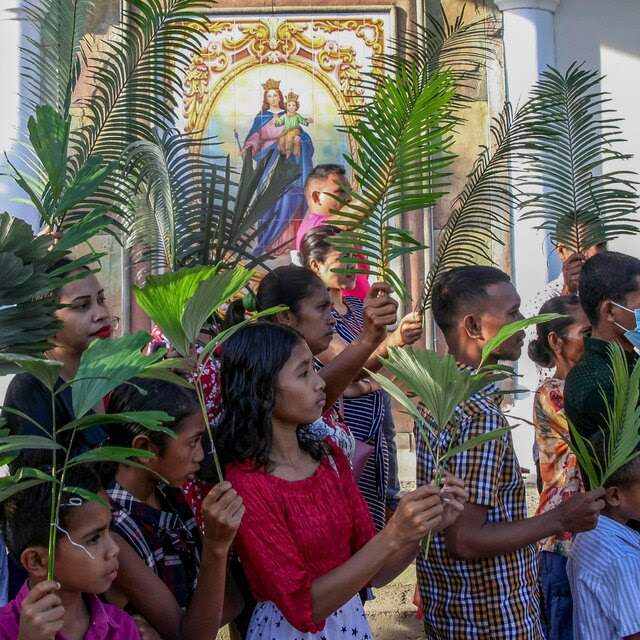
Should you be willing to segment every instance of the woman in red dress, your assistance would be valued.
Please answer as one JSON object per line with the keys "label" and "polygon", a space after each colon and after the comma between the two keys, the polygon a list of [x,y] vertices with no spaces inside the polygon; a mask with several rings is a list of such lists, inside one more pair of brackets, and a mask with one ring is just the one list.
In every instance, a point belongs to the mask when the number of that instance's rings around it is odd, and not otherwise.
{"label": "woman in red dress", "polygon": [[358,593],[366,585],[381,587],[401,572],[419,553],[419,541],[429,530],[438,531],[452,523],[462,510],[467,494],[460,480],[449,476],[443,489],[426,485],[404,497],[387,526],[377,535],[366,505],[359,491],[344,453],[329,439],[322,441],[303,438],[301,426],[314,422],[321,414],[326,403],[325,382],[314,369],[312,352],[298,332],[272,323],[257,323],[240,330],[227,341],[222,352],[221,376],[224,413],[216,434],[218,451],[226,464],[226,476],[244,500],[246,512],[234,543],[257,604],[249,627],[248,640],[271,638],[282,640],[348,637],[363,640],[373,638]]}

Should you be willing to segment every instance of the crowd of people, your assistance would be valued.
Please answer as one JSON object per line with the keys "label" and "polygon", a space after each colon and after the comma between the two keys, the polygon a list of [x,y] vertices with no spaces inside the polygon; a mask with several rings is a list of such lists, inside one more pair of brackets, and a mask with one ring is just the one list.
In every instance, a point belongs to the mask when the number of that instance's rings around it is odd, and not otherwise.
{"label": "crowd of people", "polygon": [[[602,452],[608,434],[604,399],[615,393],[607,344],[619,343],[633,368],[640,348],[640,260],[598,246],[587,256],[558,248],[565,261],[561,283],[535,311],[559,313],[555,320],[538,326],[527,355],[547,374],[536,392],[533,418],[542,487],[537,515],[527,518],[524,481],[510,432],[451,458],[441,486],[433,486],[434,464],[428,451],[451,433],[417,432],[417,489],[400,494],[390,398],[368,375],[391,348],[414,344],[422,337],[421,320],[411,313],[398,321],[398,308],[387,285],[332,271],[344,263],[332,244],[337,210],[350,205],[344,168],[326,164],[313,170],[305,183],[309,211],[296,241],[301,265],[280,266],[265,275],[254,294],[230,303],[221,326],[232,327],[256,311],[281,305],[287,309],[238,329],[203,365],[202,378],[216,450],[224,466],[224,480],[217,477],[196,392],[163,380],[135,378],[95,406],[95,414],[159,410],[171,415],[174,437],[138,424],[99,424],[80,432],[72,448],[81,453],[106,444],[143,450],[134,463],[70,468],[60,510],[54,581],[47,578],[51,488],[47,482],[11,495],[0,505],[0,528],[8,554],[8,583],[0,613],[0,640],[154,640],[211,640],[222,625],[233,621],[233,633],[248,640],[372,640],[365,604],[375,589],[388,583],[415,560],[426,638],[531,640],[640,638],[640,458],[625,464],[600,487],[588,487],[566,442],[569,421]],[[28,372],[13,377],[6,396],[4,417],[12,434],[38,435],[34,420],[47,428],[74,420],[69,381],[76,374],[81,356],[92,341],[111,336],[113,320],[97,276],[87,274],[56,291],[62,325],[47,356],[62,363],[54,405],[44,385]],[[475,372],[485,344],[507,324],[522,319],[521,300],[508,275],[493,266],[467,266],[444,272],[433,289],[433,317],[458,365]],[[491,386],[459,406],[459,437],[464,440],[508,425],[498,388]],[[488,364],[518,360],[526,341],[520,331],[489,356]],[[27,449],[9,464],[13,473],[26,464],[46,469],[46,461]],[[81,500],[82,490],[100,494],[103,502]],[[421,545],[426,536],[432,540],[426,554]],[[167,343],[158,328],[152,339]]]}

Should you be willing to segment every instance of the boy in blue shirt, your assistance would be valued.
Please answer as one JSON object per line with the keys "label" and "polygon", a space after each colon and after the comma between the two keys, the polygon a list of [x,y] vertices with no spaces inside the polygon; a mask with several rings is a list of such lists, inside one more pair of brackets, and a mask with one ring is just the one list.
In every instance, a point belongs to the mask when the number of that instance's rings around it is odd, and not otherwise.
{"label": "boy in blue shirt", "polygon": [[573,597],[573,619],[575,637],[582,640],[640,640],[640,533],[626,526],[629,520],[640,520],[640,457],[636,457],[613,474],[604,484],[606,505],[601,513],[596,529],[576,535],[567,566],[567,571]]}

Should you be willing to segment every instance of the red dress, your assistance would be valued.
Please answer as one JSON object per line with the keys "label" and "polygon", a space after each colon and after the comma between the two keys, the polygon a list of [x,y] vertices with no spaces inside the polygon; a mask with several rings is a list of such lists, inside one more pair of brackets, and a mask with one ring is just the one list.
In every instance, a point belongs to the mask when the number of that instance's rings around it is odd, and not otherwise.
{"label": "red dress", "polygon": [[313,475],[300,481],[288,481],[268,473],[263,469],[255,471],[250,461],[227,466],[226,477],[243,499],[246,511],[236,536],[234,544],[253,593],[258,602],[270,601],[274,603],[290,624],[301,631],[314,633],[324,629],[324,623],[317,624],[312,621],[311,582],[339,567],[367,543],[376,533],[370,513],[356,484],[347,458],[335,444],[328,440],[332,458],[324,457]]}

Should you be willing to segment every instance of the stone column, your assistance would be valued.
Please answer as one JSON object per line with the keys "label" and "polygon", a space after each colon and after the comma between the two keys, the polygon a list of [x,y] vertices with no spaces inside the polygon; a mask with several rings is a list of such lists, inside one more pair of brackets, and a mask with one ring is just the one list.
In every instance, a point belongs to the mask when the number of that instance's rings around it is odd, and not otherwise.
{"label": "stone column", "polygon": [[[507,100],[516,108],[524,103],[533,85],[548,65],[555,65],[554,14],[561,0],[495,0],[496,5],[503,13],[504,35],[505,80]],[[522,222],[516,216],[512,237],[512,278],[524,304],[547,284],[550,279],[549,245],[544,232],[535,229],[536,222]],[[533,429],[523,424],[514,434],[514,443],[521,464],[534,472],[531,449],[534,438]],[[538,382],[535,367],[527,357],[526,346],[518,365],[518,371],[522,376],[519,383],[534,392]],[[514,414],[532,420],[533,393],[519,396],[515,403]]]}
{"label": "stone column", "polygon": [[[516,108],[526,100],[531,88],[547,65],[555,65],[555,44],[553,15],[561,0],[495,0],[497,7],[503,12],[504,32],[504,50],[507,100]],[[519,292],[524,302],[545,286],[550,276],[547,261],[548,249],[544,233],[534,229],[535,223],[516,220],[512,239],[513,255],[513,275]]]}

